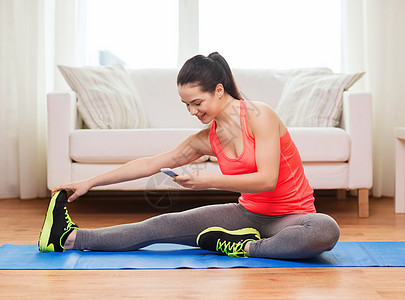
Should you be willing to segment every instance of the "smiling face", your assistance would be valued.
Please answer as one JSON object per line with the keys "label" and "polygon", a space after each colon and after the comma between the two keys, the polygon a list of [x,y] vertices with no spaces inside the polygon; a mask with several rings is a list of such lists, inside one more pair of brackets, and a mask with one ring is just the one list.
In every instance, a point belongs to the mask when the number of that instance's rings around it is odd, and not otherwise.
{"label": "smiling face", "polygon": [[223,88],[221,84],[218,84],[216,89],[214,93],[206,92],[202,92],[199,85],[193,84],[186,84],[178,86],[178,92],[181,98],[181,100],[186,106],[191,115],[196,116],[203,124],[207,124],[211,122],[216,116],[220,111],[219,100],[223,93]]}

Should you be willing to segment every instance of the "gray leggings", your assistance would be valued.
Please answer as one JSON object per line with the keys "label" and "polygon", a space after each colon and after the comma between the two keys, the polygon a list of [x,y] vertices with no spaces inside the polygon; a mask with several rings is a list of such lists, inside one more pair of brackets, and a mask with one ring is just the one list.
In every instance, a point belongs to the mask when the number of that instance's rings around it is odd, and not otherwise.
{"label": "gray leggings", "polygon": [[246,210],[241,205],[234,203],[229,204],[209,205],[181,212],[164,214],[137,223],[121,225],[97,229],[78,229],[74,249],[81,250],[112,251],[123,251],[136,250],[155,243],[172,243],[196,246],[196,239],[199,233],[209,227],[218,226],[230,230],[235,230],[248,227],[255,228],[261,233],[261,239],[250,244],[249,256],[258,257],[288,259],[298,259],[311,257],[333,248],[339,239],[340,231],[336,221],[329,216],[319,213],[292,215],[272,216],[256,214]]}

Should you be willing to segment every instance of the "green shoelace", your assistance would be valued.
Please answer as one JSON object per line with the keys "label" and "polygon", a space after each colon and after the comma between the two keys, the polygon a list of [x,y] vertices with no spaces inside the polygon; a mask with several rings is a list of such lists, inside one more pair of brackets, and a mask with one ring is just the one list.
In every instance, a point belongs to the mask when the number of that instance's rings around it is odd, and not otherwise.
{"label": "green shoelace", "polygon": [[249,239],[239,242],[221,241],[221,239],[217,239],[216,251],[224,253],[229,256],[232,257],[240,257],[245,258],[247,257],[246,253],[244,249],[245,244],[249,241],[253,241],[253,239]]}
{"label": "green shoelace", "polygon": [[79,227],[75,224],[74,224],[69,215],[66,207],[64,207],[65,213],[65,219],[67,224],[65,228],[64,227],[64,232],[61,236],[59,242],[62,249],[64,250],[64,246],[63,245],[67,237],[65,239],[65,236],[70,234],[73,229],[78,229]]}
{"label": "green shoelace", "polygon": [[65,230],[69,230],[71,228],[77,228],[77,226],[78,225],[74,224],[69,215],[66,207],[64,207],[65,213],[65,218],[67,225]]}

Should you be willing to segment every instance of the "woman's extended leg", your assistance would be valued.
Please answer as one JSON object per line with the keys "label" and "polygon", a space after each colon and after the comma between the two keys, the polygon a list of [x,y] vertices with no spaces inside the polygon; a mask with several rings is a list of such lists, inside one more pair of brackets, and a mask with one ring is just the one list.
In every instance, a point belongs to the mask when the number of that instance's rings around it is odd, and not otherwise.
{"label": "woman's extended leg", "polygon": [[115,251],[123,251],[136,250],[155,243],[175,243],[187,245],[196,246],[196,239],[199,233],[209,227],[216,226],[225,228],[229,230],[235,230],[250,227],[257,228],[258,224],[248,218],[238,207],[234,202],[229,204],[211,205],[197,208],[181,212],[164,214],[136,223],[115,226],[98,229],[78,229],[73,249],[82,250]]}
{"label": "woman's extended leg", "polygon": [[334,219],[327,215],[319,213],[313,213],[301,215],[290,215],[284,216],[270,223],[263,223],[259,229],[262,239],[257,241],[252,241],[249,246],[249,256],[256,257],[260,257],[284,259],[300,259],[312,257],[321,253],[332,249],[338,241],[340,234],[340,230]]}
{"label": "woman's extended leg", "polygon": [[[196,237],[208,228],[213,229],[221,227],[231,231],[246,228],[256,228],[261,234],[264,239],[250,242],[249,256],[275,258],[290,258],[294,259],[310,257],[333,248],[337,241],[340,233],[338,225],[331,217],[323,214],[292,215],[282,216],[268,216],[251,213],[236,203],[206,206],[178,213],[164,214],[141,222],[98,229],[76,229],[77,227],[70,219],[65,206],[67,196],[65,191],[52,197],[45,219],[38,245],[41,252],[69,250],[73,242],[73,249],[83,250],[116,251],[135,250],[154,243],[177,243],[196,246]],[[66,241],[66,249],[63,247]],[[209,234],[213,233],[208,229]]]}

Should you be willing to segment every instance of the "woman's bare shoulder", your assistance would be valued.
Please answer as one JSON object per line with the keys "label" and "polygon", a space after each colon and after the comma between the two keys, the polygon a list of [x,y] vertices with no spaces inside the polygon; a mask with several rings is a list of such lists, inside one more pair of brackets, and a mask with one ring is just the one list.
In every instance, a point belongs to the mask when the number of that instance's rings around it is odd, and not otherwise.
{"label": "woman's bare shoulder", "polygon": [[281,136],[285,131],[285,127],[275,111],[269,106],[265,103],[257,101],[248,101],[247,104],[247,113],[249,124],[252,130],[253,134],[257,130],[263,129],[263,125],[268,130],[278,130]]}
{"label": "woman's bare shoulder", "polygon": [[259,117],[262,113],[269,114],[276,114],[275,112],[270,106],[263,102],[257,101],[247,101],[247,108],[248,116],[252,117],[253,116]]}

